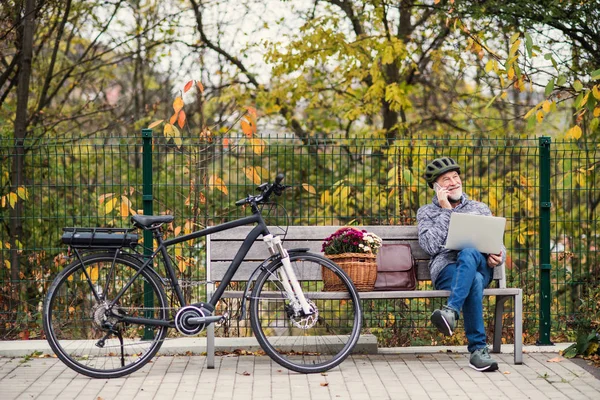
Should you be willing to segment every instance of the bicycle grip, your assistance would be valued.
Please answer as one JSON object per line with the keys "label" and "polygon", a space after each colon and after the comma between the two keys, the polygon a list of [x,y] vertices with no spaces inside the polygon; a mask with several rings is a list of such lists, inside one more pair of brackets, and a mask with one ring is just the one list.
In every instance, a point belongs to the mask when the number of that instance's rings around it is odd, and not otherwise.
{"label": "bicycle grip", "polygon": [[278,184],[279,184],[283,181],[284,177],[285,177],[283,173],[278,173],[275,179],[275,183]]}

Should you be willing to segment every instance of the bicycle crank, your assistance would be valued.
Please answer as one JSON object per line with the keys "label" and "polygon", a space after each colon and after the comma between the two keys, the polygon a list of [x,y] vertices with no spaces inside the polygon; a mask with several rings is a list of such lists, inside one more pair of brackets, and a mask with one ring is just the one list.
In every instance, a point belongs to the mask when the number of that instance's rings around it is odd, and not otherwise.
{"label": "bicycle crank", "polygon": [[206,326],[211,323],[217,322],[223,319],[223,316],[218,315],[214,316],[207,316],[208,310],[202,309],[192,305],[193,306],[185,306],[178,311],[175,317],[175,325],[177,330],[181,333],[187,336],[191,336],[196,335],[206,328]]}

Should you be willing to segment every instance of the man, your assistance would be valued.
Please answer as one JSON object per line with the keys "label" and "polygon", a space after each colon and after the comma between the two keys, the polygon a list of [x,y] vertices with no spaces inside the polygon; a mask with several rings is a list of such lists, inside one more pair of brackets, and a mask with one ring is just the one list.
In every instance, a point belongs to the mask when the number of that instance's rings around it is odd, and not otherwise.
{"label": "man", "polygon": [[506,255],[504,246],[500,254],[482,254],[472,247],[458,251],[444,248],[449,227],[450,217],[453,212],[487,215],[492,215],[489,207],[483,203],[471,200],[463,193],[459,165],[450,157],[440,157],[427,164],[425,176],[428,185],[435,190],[432,203],[421,207],[417,213],[419,244],[431,256],[430,273],[434,288],[441,290],[451,290],[447,305],[434,311],[430,320],[444,335],[451,336],[462,311],[470,358],[470,366],[479,371],[493,371],[498,369],[498,363],[489,356],[483,317],[483,289],[489,285],[493,277],[493,268],[503,263]]}

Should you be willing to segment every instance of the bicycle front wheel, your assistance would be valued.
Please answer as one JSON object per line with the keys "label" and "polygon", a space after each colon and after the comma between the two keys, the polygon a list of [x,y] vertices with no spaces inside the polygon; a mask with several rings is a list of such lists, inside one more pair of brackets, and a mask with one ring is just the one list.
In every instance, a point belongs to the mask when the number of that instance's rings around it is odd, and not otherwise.
{"label": "bicycle front wheel", "polygon": [[[250,308],[251,325],[257,339],[264,351],[277,363],[293,371],[304,373],[316,373],[326,371],[340,364],[351,352],[359,337],[362,323],[362,313],[358,294],[351,281],[341,268],[331,261],[318,255],[309,253],[290,254],[291,265],[312,311],[308,316],[298,309],[298,304],[287,297],[285,289],[285,273],[281,272],[284,267],[281,260],[272,263],[258,278],[252,291]],[[325,292],[321,276],[324,269],[334,274],[343,285],[343,290],[336,292]]]}
{"label": "bicycle front wheel", "polygon": [[153,326],[142,323],[134,324],[124,323],[119,317],[123,316],[167,320],[167,300],[162,285],[148,269],[144,269],[130,284],[112,308],[111,303],[141,268],[140,262],[130,257],[117,257],[113,254],[105,254],[92,254],[72,263],[59,273],[49,289],[44,305],[44,329],[47,340],[59,359],[75,371],[94,378],[116,378],[138,370],[155,355],[162,343],[168,328],[164,326]]}

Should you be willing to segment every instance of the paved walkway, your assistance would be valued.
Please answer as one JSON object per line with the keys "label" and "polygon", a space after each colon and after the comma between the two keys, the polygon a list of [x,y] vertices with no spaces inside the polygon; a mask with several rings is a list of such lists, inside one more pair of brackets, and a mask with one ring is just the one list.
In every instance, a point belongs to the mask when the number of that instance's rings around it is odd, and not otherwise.
{"label": "paved walkway", "polygon": [[215,369],[206,369],[206,356],[159,356],[141,370],[126,377],[112,380],[88,378],[76,373],[51,356],[13,358],[0,356],[0,396],[1,400],[24,399],[81,399],[102,400],[155,399],[159,400],[212,399],[218,400],[233,399],[313,400],[328,399],[478,399],[600,399],[600,380],[576,364],[553,353],[525,353],[523,365],[513,365],[513,354],[494,355],[501,363],[498,372],[480,373],[468,367],[468,354],[452,352],[433,352],[430,347],[428,352],[395,354],[389,351],[384,354],[352,356],[338,367],[324,374],[305,375],[291,372],[274,363],[267,356],[217,356]]}

